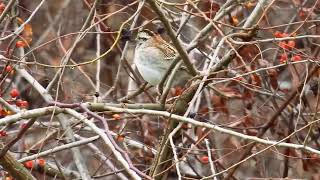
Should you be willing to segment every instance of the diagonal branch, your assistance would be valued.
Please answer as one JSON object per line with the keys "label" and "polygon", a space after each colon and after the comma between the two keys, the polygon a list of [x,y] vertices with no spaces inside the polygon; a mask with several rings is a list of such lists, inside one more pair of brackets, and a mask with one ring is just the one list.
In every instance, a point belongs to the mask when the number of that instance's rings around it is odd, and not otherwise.
{"label": "diagonal branch", "polygon": [[198,74],[197,71],[191,62],[188,56],[187,52],[182,46],[178,39],[176,34],[173,30],[172,27],[162,11],[158,5],[157,5],[155,0],[147,0],[152,9],[153,9],[158,16],[167,31],[174,46],[178,52],[186,67],[187,67],[190,72],[190,74],[194,76]]}

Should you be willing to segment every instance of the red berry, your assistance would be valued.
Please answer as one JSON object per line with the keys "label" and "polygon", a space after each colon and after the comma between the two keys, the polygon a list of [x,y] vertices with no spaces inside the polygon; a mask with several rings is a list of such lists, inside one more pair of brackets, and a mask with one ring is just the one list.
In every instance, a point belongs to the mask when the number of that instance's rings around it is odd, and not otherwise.
{"label": "red berry", "polygon": [[294,55],[291,59],[293,62],[297,62],[302,60],[301,56],[299,55]]}
{"label": "red berry", "polygon": [[23,101],[22,100],[21,105],[20,107],[24,107],[25,108],[29,106],[28,102],[27,101]]}
{"label": "red berry", "polygon": [[7,67],[6,65],[5,71],[7,72],[11,72],[13,69],[13,67],[9,65]]}
{"label": "red berry", "polygon": [[118,114],[113,114],[112,116],[114,120],[120,120],[121,118],[122,117]]}
{"label": "red berry", "polygon": [[285,53],[281,55],[280,58],[280,63],[283,64],[287,62],[288,58],[287,53],[286,55]]}
{"label": "red berry", "polygon": [[0,131],[0,137],[7,136],[7,132],[5,131]]}
{"label": "red berry", "polygon": [[19,99],[15,102],[16,106],[20,107],[21,105],[22,100],[20,99]]}
{"label": "red berry", "polygon": [[26,46],[25,42],[24,42],[20,40],[16,42],[16,46],[17,48],[24,47]]}
{"label": "red berry", "polygon": [[182,129],[186,129],[185,130],[189,129],[188,123],[183,123],[182,125]]}
{"label": "red berry", "polygon": [[0,112],[0,116],[6,116],[7,114],[5,109],[1,108]]}
{"label": "red berry", "polygon": [[274,37],[278,38],[282,38],[282,33],[280,31],[276,31],[274,34]]}
{"label": "red berry", "polygon": [[40,165],[38,166],[44,167],[46,163],[47,162],[43,159],[41,158],[37,160],[37,163]]}
{"label": "red berry", "polygon": [[10,91],[10,96],[13,98],[17,98],[15,97],[19,96],[20,92],[19,94],[19,91],[15,88]]}
{"label": "red berry", "polygon": [[288,49],[288,46],[286,42],[281,41],[281,43],[280,41],[278,45],[280,45],[278,46],[284,49]]}
{"label": "red berry", "polygon": [[16,106],[24,108],[29,106],[27,105],[29,105],[27,101],[19,100],[16,101]]}
{"label": "red berry", "polygon": [[1,3],[0,4],[0,12],[1,14],[4,10],[6,6],[3,2]]}
{"label": "red berry", "polygon": [[202,156],[200,159],[201,162],[205,164],[206,164],[210,161],[209,160],[208,156]]}
{"label": "red berry", "polygon": [[174,88],[173,95],[174,96],[178,96],[182,94],[183,90],[183,88],[178,86],[179,87]]}
{"label": "red berry", "polygon": [[306,16],[306,12],[302,10],[300,11],[299,12],[299,17],[302,18]]}
{"label": "red berry", "polygon": [[232,24],[235,26],[239,24],[239,18],[238,20],[237,16],[232,16],[231,21],[232,19]]}
{"label": "red berry", "polygon": [[24,163],[24,165],[25,167],[30,169],[33,168],[33,164],[34,166],[33,161],[28,161]]}
{"label": "red berry", "polygon": [[116,140],[119,142],[123,142],[125,138],[125,136],[120,134],[116,136]]}
{"label": "red berry", "polygon": [[287,46],[289,46],[291,48],[295,48],[296,43],[294,42],[296,41],[290,40],[292,41],[288,41]]}

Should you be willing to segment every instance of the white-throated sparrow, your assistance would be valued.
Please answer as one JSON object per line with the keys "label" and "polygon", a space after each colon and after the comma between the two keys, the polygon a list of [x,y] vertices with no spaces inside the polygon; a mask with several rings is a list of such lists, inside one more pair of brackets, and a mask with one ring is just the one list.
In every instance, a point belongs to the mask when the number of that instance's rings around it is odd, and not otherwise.
{"label": "white-throated sparrow", "polygon": [[[134,61],[138,70],[144,79],[146,81],[152,85],[158,85],[161,81],[172,63],[175,57],[178,55],[176,50],[159,35],[152,32],[152,31],[144,29],[146,30],[139,31],[137,35],[136,40],[137,44],[136,44]],[[184,82],[192,77],[188,72],[186,68],[182,67],[175,73],[174,79],[174,84],[180,84]]]}

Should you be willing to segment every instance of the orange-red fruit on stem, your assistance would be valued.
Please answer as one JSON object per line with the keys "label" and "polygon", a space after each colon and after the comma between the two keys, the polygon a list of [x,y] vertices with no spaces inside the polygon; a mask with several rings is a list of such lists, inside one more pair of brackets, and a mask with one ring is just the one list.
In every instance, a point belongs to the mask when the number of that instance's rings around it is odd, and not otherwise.
{"label": "orange-red fruit on stem", "polygon": [[274,37],[278,38],[282,38],[283,37],[281,32],[279,31],[277,31],[274,33]]}
{"label": "orange-red fruit on stem", "polygon": [[123,142],[125,138],[125,136],[120,134],[116,136],[116,140],[119,142]]}
{"label": "orange-red fruit on stem", "polygon": [[32,162],[34,161],[28,161],[24,163],[24,165],[25,167],[30,169],[33,168],[34,163]]}
{"label": "orange-red fruit on stem", "polygon": [[6,65],[5,71],[7,72],[11,72],[13,69],[14,68],[10,65],[8,65],[7,67]]}
{"label": "orange-red fruit on stem", "polygon": [[288,59],[287,53],[286,55],[285,53],[281,55],[280,58],[280,62],[281,64],[286,63],[286,62]]}
{"label": "orange-red fruit on stem", "polygon": [[120,120],[121,118],[122,117],[118,114],[113,114],[112,116],[114,120]]}
{"label": "orange-red fruit on stem", "polygon": [[19,94],[19,91],[15,88],[10,91],[10,96],[13,98],[17,98],[15,97],[19,96],[20,92]]}
{"label": "orange-red fruit on stem", "polygon": [[183,123],[182,125],[182,129],[186,129],[185,130],[189,129],[189,128],[187,123]]}
{"label": "orange-red fruit on stem", "polygon": [[288,40],[287,46],[291,48],[295,48],[296,44],[295,41],[291,40],[289,42]]}
{"label": "orange-red fruit on stem", "polygon": [[16,42],[16,46],[17,48],[24,47],[26,46],[25,42],[24,42],[20,40]]}
{"label": "orange-red fruit on stem", "polygon": [[207,164],[209,161],[209,157],[207,156],[202,156],[200,159],[201,162],[205,164]]}
{"label": "orange-red fruit on stem", "polygon": [[175,87],[173,91],[173,96],[178,96],[182,94],[183,90],[183,88],[179,86],[177,87]]}
{"label": "orange-red fruit on stem", "polygon": [[237,25],[239,24],[239,21],[237,17],[236,16],[232,16],[232,25],[236,26]]}
{"label": "orange-red fruit on stem", "polygon": [[279,41],[279,45],[278,43],[279,47],[280,47],[284,49],[288,49],[288,46],[286,42],[282,41],[280,43]]}
{"label": "orange-red fruit on stem", "polygon": [[37,161],[39,165],[39,166],[44,167],[46,163],[47,162],[43,159],[41,158],[37,160]]}
{"label": "orange-red fruit on stem", "polygon": [[299,17],[302,18],[306,16],[306,12],[304,10],[300,10],[299,13]]}
{"label": "orange-red fruit on stem", "polygon": [[23,108],[28,107],[28,105],[29,105],[27,101],[19,100],[16,101],[16,106]]}
{"label": "orange-red fruit on stem", "polygon": [[301,56],[299,55],[294,55],[291,59],[293,62],[297,62],[302,60]]}

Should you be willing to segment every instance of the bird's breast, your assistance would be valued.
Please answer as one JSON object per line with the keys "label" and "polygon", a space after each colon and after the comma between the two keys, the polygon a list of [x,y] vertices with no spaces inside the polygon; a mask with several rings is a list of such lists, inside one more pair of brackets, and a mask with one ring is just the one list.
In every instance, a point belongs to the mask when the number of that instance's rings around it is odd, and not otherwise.
{"label": "bird's breast", "polygon": [[163,54],[155,49],[151,48],[147,48],[143,50],[136,50],[135,59],[135,63],[139,72],[146,81],[153,85],[155,85],[159,84],[163,77],[170,64],[168,66],[167,62],[163,62]]}

